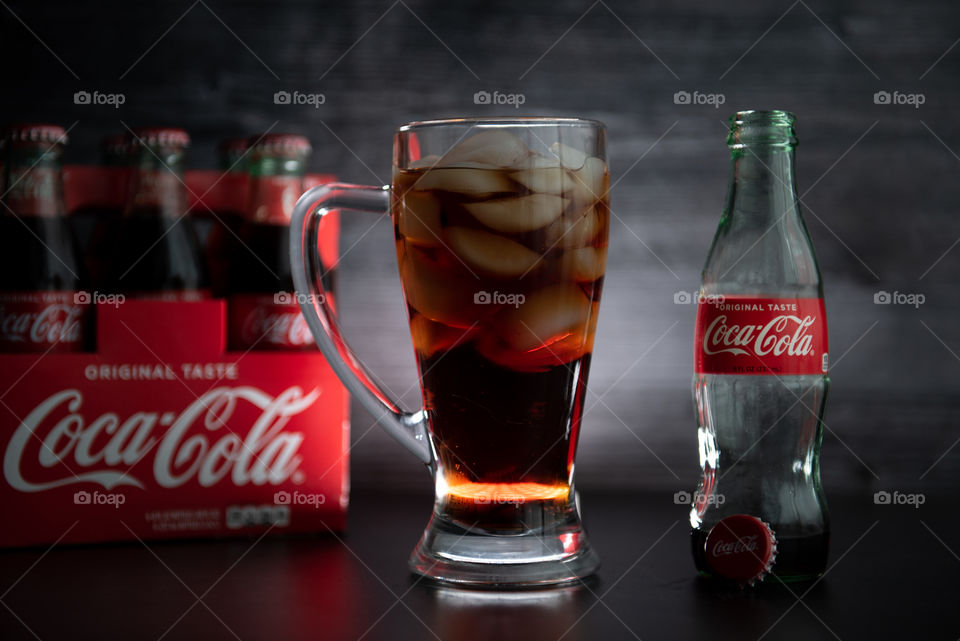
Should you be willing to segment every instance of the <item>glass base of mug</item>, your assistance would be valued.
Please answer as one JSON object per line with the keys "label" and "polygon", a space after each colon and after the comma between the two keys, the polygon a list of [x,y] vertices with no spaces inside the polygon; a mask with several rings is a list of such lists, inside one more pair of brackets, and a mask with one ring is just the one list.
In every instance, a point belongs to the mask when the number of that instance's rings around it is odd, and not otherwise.
{"label": "glass base of mug", "polygon": [[482,588],[510,587],[514,588],[551,586],[574,582],[593,574],[600,565],[599,558],[590,546],[583,528],[578,519],[549,527],[536,528],[520,534],[494,534],[461,526],[435,514],[408,563],[414,573],[445,583]]}

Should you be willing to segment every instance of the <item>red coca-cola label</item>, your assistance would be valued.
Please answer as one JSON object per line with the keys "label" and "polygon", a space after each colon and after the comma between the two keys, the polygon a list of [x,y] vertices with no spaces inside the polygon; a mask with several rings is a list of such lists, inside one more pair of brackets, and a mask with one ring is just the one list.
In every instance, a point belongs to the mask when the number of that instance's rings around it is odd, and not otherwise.
{"label": "red coca-cola label", "polygon": [[45,352],[49,351],[66,352],[83,350],[90,307],[89,298],[83,292],[65,291],[40,291],[36,292],[0,292],[0,352]]}
{"label": "red coca-cola label", "polygon": [[232,349],[300,350],[314,348],[314,339],[303,316],[295,294],[283,292],[272,294],[239,294],[230,297],[228,308],[229,342]]}
{"label": "red coca-cola label", "polygon": [[694,357],[694,370],[699,374],[776,375],[804,375],[827,374],[829,367],[827,329],[824,304],[821,298],[768,298],[737,296],[705,296],[699,302],[695,334]]}
{"label": "red coca-cola label", "polygon": [[253,204],[248,212],[249,219],[255,223],[264,223],[280,225],[289,225],[292,217],[293,208],[304,190],[304,183],[302,178],[297,176],[261,176],[252,180],[251,187],[251,200]]}

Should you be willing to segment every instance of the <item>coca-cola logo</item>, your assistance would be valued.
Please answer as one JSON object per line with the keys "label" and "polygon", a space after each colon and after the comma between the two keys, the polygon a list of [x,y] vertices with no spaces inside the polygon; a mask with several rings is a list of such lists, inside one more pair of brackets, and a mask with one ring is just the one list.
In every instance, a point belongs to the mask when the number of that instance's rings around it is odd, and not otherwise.
{"label": "coca-cola logo", "polygon": [[258,342],[268,344],[295,347],[301,347],[312,344],[313,340],[310,330],[298,306],[295,304],[291,306],[259,305],[250,309],[243,321],[241,336],[245,343],[252,345]]}
{"label": "coca-cola logo", "polygon": [[756,356],[772,355],[777,356],[805,356],[812,353],[813,335],[809,330],[816,322],[816,316],[779,315],[772,318],[764,324],[728,324],[727,315],[719,315],[708,325],[703,335],[702,346],[704,353],[708,355],[727,353],[738,355],[746,355],[752,352]]}
{"label": "coca-cola logo", "polygon": [[[83,395],[78,389],[68,389],[55,393],[36,406],[21,422],[7,445],[3,462],[4,477],[10,486],[22,492],[36,492],[76,483],[93,482],[109,490],[121,484],[144,488],[144,481],[131,473],[133,466],[152,452],[152,471],[155,483],[163,488],[175,488],[194,480],[202,487],[209,487],[228,479],[234,485],[278,485],[290,479],[297,482],[302,459],[299,449],[304,439],[304,433],[284,430],[291,418],[305,411],[321,396],[318,387],[306,394],[296,385],[274,396],[252,386],[217,387],[200,396],[179,414],[167,411],[137,412],[123,418],[111,411],[89,420],[83,414]],[[238,433],[237,410],[244,404],[252,405],[258,413],[244,436]],[[40,480],[27,478],[24,470],[36,468],[37,463],[42,470],[63,469],[58,478]]]}
{"label": "coca-cola logo", "polygon": [[758,550],[759,535],[745,535],[731,541],[717,541],[711,549],[711,553],[713,557],[726,556],[747,552],[754,553]]}
{"label": "coca-cola logo", "polygon": [[79,306],[68,304],[54,303],[38,309],[31,305],[25,309],[9,309],[4,305],[0,306],[0,341],[11,343],[24,343],[51,344],[59,342],[71,343],[82,340],[81,319],[84,309]]}

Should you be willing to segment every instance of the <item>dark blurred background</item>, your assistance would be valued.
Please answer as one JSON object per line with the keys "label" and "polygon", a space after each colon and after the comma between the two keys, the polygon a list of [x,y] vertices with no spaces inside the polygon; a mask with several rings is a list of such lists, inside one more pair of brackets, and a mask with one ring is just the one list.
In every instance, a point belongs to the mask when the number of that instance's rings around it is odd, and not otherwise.
{"label": "dark blurred background", "polygon": [[[833,367],[823,452],[823,477],[827,492],[951,490],[960,471],[960,356],[960,302],[954,277],[960,267],[960,123],[955,116],[960,99],[960,4],[955,2],[831,1],[724,2],[416,1],[307,2],[302,0],[71,3],[6,0],[0,9],[1,121],[50,120],[71,128],[67,162],[96,162],[101,136],[145,124],[183,125],[193,137],[190,166],[212,169],[218,139],[268,130],[306,133],[316,146],[310,169],[334,173],[347,181],[382,184],[389,180],[391,135],[396,126],[412,120],[465,115],[558,115],[597,118],[608,126],[615,221],[578,466],[581,488],[692,490],[699,470],[690,388],[695,305],[675,303],[697,289],[699,273],[720,215],[728,174],[725,121],[738,108],[783,108],[798,115],[799,190],[825,281]],[[359,214],[345,217],[339,278],[343,321],[362,358],[410,408],[419,404],[418,390],[388,218]],[[355,405],[353,417],[352,484],[364,489],[428,488],[426,474]],[[477,91],[523,95],[522,107],[474,104]],[[123,105],[74,104],[77,91],[123,95]],[[874,304],[877,292],[923,294],[923,305]],[[275,104],[278,90],[316,97],[303,104]]]}

